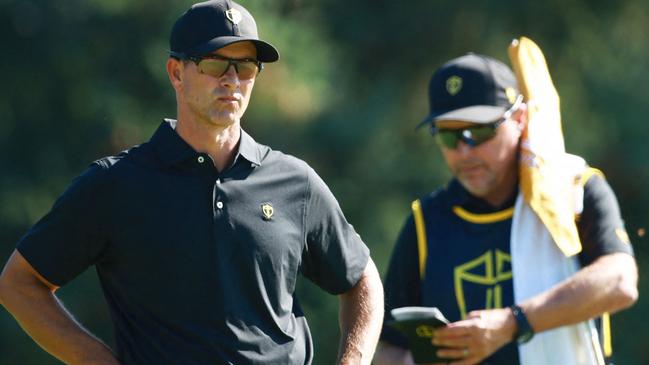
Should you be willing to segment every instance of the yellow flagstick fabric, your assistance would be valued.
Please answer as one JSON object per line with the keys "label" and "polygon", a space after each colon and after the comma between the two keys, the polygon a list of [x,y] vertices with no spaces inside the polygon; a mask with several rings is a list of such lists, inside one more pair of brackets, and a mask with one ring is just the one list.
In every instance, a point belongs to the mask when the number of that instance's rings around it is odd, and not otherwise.
{"label": "yellow flagstick fabric", "polygon": [[564,255],[568,257],[577,254],[582,250],[575,222],[574,177],[561,172],[560,168],[565,152],[564,141],[561,127],[560,100],[549,73],[543,53],[533,41],[525,37],[513,40],[508,50],[510,59],[522,93],[528,106],[528,124],[523,132],[519,167],[521,191],[525,200],[541,220]]}

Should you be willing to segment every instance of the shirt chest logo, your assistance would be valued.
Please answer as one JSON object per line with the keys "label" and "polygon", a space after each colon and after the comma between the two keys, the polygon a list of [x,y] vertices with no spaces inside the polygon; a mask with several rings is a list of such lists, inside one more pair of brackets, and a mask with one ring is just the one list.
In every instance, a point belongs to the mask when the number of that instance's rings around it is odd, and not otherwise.
{"label": "shirt chest logo", "polygon": [[261,205],[261,209],[263,217],[266,220],[270,220],[272,217],[274,213],[274,209],[272,205],[271,204],[267,202],[268,203],[264,203]]}

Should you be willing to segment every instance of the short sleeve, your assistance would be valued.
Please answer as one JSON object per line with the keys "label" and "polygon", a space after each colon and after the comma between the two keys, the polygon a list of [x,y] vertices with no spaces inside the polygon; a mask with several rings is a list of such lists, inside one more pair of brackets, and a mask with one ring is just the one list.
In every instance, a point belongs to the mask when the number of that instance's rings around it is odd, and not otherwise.
{"label": "short sleeve", "polygon": [[17,249],[34,268],[37,272],[50,282],[58,286],[63,285],[78,275],[98,260],[107,241],[105,231],[103,215],[107,208],[104,203],[107,199],[105,195],[106,172],[99,164],[93,164],[72,182],[62,195],[58,198],[49,212],[29,229],[17,244]]}
{"label": "short sleeve", "polygon": [[587,181],[584,187],[584,200],[583,211],[578,220],[577,225],[583,249],[579,256],[580,261],[584,267],[604,255],[621,252],[633,255],[633,249],[631,245],[622,220],[618,202],[610,186],[603,177],[595,175]]}
{"label": "short sleeve", "polygon": [[[390,259],[387,273],[384,281],[385,299],[385,323],[393,319],[390,313],[391,309],[407,306],[421,306],[420,283],[416,232],[413,218],[411,215],[406,221],[400,232]],[[405,338],[397,331],[384,323],[381,335],[381,340],[400,347],[407,348],[407,343]]]}
{"label": "short sleeve", "polygon": [[360,278],[367,264],[369,257],[369,250],[351,225],[347,222],[337,201],[322,179],[310,168],[308,168],[308,183],[306,195],[305,218],[305,236],[306,244],[302,260],[301,270],[304,275],[319,286],[332,294],[339,294],[345,292],[355,285]]}

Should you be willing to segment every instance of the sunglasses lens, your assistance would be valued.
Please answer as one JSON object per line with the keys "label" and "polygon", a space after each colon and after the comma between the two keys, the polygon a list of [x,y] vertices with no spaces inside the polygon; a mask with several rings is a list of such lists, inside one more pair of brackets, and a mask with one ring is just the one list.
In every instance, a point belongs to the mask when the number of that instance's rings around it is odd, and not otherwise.
{"label": "sunglasses lens", "polygon": [[198,64],[198,70],[202,73],[215,77],[219,77],[225,73],[229,65],[229,61],[221,59],[211,59],[207,58],[201,60]]}
{"label": "sunglasses lens", "polygon": [[238,61],[237,64],[237,72],[240,79],[250,79],[254,78],[257,74],[259,70],[258,64],[256,62],[248,61]]}
{"label": "sunglasses lens", "polygon": [[482,126],[460,129],[438,130],[435,134],[435,140],[439,145],[449,149],[453,149],[457,148],[458,143],[460,140],[471,147],[477,146],[493,138],[496,134],[496,129],[490,125],[488,126]]}
{"label": "sunglasses lens", "polygon": [[232,61],[225,59],[207,58],[200,61],[198,65],[198,68],[200,72],[211,76],[218,77],[222,76],[227,70],[230,65],[234,65],[240,79],[244,79],[246,80],[254,78],[257,74],[259,70],[257,63],[252,61],[240,61],[232,60]]}
{"label": "sunglasses lens", "polygon": [[474,142],[474,145],[478,145],[487,141],[494,137],[496,133],[496,129],[491,126],[482,126],[480,127],[476,127],[467,129],[470,131],[471,138]]}
{"label": "sunglasses lens", "polygon": [[441,146],[451,149],[455,149],[457,146],[459,138],[458,132],[451,130],[439,130],[435,135],[435,139],[437,143]]}

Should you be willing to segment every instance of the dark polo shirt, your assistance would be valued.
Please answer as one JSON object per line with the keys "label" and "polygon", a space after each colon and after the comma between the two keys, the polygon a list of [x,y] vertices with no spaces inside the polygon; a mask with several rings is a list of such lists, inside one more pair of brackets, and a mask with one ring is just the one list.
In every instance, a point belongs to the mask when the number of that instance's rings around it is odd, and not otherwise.
{"label": "dark polo shirt", "polygon": [[[412,214],[408,217],[394,248],[385,280],[386,302],[386,322],[392,319],[389,313],[391,309],[406,306],[423,306],[438,307],[451,322],[460,320],[469,312],[473,310],[507,307],[514,304],[511,266],[510,243],[512,216],[504,213],[514,206],[518,191],[501,207],[494,207],[468,193],[457,180],[453,180],[448,186],[420,199],[425,222],[428,248],[424,279],[420,279],[416,229]],[[633,250],[627,239],[616,198],[606,180],[595,174],[584,186],[583,212],[576,222],[583,249],[578,258],[584,267],[603,255],[621,252],[633,255]],[[519,365],[518,349],[515,342],[510,342],[480,364],[487,365]],[[388,326],[384,325],[381,340],[400,347],[408,347],[405,338]],[[454,212],[454,206],[483,219],[470,221]]]}
{"label": "dark polo shirt", "polygon": [[98,160],[72,182],[47,215],[34,225],[18,244],[17,249],[40,274],[54,284],[62,286],[92,264],[96,267],[114,323],[118,354],[123,364],[309,364],[313,356],[311,335],[294,293],[298,271],[331,294],[344,293],[357,282],[368,260],[369,251],[343,215],[337,202],[325,184],[305,162],[257,143],[243,130],[235,162],[223,172],[217,171],[208,155],[196,152],[176,134],[175,121],[167,120],[158,129],[150,141],[115,156]]}

